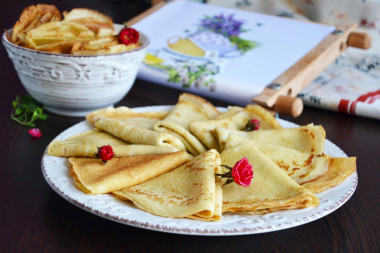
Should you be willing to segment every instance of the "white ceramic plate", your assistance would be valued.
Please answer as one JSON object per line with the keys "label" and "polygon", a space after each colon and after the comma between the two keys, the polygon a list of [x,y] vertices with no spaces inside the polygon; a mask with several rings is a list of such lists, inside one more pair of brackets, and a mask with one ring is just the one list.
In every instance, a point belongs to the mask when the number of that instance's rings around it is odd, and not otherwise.
{"label": "white ceramic plate", "polygon": [[[99,195],[88,195],[77,189],[74,185],[71,178],[68,173],[67,159],[47,155],[45,150],[42,160],[42,171],[46,180],[53,190],[68,201],[89,212],[114,221],[133,226],[157,231],[181,234],[215,236],[253,234],[275,231],[289,228],[301,225],[318,219],[329,214],[343,205],[353,194],[356,188],[358,181],[358,176],[356,172],[350,176],[342,183],[317,195],[320,199],[320,206],[297,210],[292,210],[276,212],[263,215],[251,215],[223,214],[222,220],[217,222],[206,222],[187,219],[183,219],[165,218],[153,215],[138,209],[129,203],[107,194]],[[83,121],[69,128],[58,135],[55,139],[63,140],[71,136],[88,130],[92,128],[87,122]],[[325,146],[325,153],[334,157],[347,157],[347,155],[338,147],[326,139]],[[151,107],[134,108],[139,111],[158,110],[168,110],[172,108],[171,106],[155,106]],[[279,120],[283,127],[295,127],[296,125],[287,121]]]}

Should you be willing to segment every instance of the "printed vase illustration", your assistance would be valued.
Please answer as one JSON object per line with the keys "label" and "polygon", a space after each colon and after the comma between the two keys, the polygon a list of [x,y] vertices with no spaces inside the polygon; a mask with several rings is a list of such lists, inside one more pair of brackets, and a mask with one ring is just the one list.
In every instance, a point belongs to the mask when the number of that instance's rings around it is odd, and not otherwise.
{"label": "printed vase illustration", "polygon": [[212,91],[216,89],[216,84],[213,77],[224,70],[230,59],[238,57],[255,48],[259,43],[243,39],[238,36],[245,31],[242,26],[244,22],[234,19],[234,14],[227,16],[221,15],[207,16],[200,20],[195,31],[185,33],[184,36],[174,36],[166,39],[167,44],[164,48],[157,50],[148,52],[144,61],[145,64],[158,70],[166,72],[168,76],[167,82],[176,83],[182,85],[182,88],[199,87],[207,87]]}

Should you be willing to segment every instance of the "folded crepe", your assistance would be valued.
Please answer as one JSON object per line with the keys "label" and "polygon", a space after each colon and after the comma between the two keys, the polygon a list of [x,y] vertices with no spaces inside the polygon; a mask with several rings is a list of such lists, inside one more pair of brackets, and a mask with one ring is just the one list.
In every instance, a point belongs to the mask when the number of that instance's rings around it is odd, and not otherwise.
{"label": "folded crepe", "polygon": [[238,130],[244,130],[247,122],[251,119],[256,119],[260,120],[260,129],[266,129],[281,128],[281,125],[271,113],[262,107],[258,105],[248,105],[242,110],[240,110],[239,107],[233,107],[228,109],[225,113],[221,115],[216,119],[201,121],[193,122],[189,124],[189,129],[207,148],[220,150],[220,148],[214,132],[217,127],[221,127],[229,129]]}
{"label": "folded crepe", "polygon": [[308,182],[316,180],[326,173],[328,172],[331,157],[323,154],[321,155],[317,155],[306,153],[301,152],[297,150],[289,148],[276,145],[261,143],[256,143],[252,141],[260,151],[269,158],[277,165],[285,171],[287,175],[291,177],[294,181],[301,185]]}
{"label": "folded crepe", "polygon": [[115,107],[107,107],[96,110],[86,115],[86,119],[90,124],[94,125],[96,116],[101,116],[109,118],[119,119],[132,118],[146,118],[163,119],[170,112],[168,111],[155,111],[137,112],[132,109],[129,108],[124,106],[113,108]]}
{"label": "folded crepe", "polygon": [[54,140],[48,145],[47,152],[49,155],[63,157],[94,157],[99,147],[105,145],[111,145],[116,157],[142,155],[171,153],[179,150],[171,146],[158,146],[148,145],[130,144],[107,133],[96,129],[93,129],[88,131],[72,136],[64,140]]}
{"label": "folded crepe", "polygon": [[266,130],[252,131],[248,132],[244,131],[235,131],[224,128],[216,128],[216,133],[221,149],[230,147],[247,140],[254,140],[258,143],[265,143],[277,145],[295,149],[305,153],[309,153],[319,155],[323,153],[326,134],[324,129],[321,125],[316,126],[309,124],[310,125],[292,128],[270,129]]}
{"label": "folded crepe", "polygon": [[192,95],[187,93],[183,93],[179,98],[178,102],[172,111],[162,120],[158,122],[154,125],[154,130],[158,132],[169,133],[173,135],[182,141],[186,147],[187,151],[194,155],[198,155],[208,150],[204,146],[194,135],[189,132],[189,128],[188,126],[190,122],[207,120],[214,117],[220,113],[213,105],[202,98],[198,96]]}
{"label": "folded crepe", "polygon": [[221,219],[222,211],[222,199],[221,180],[215,176],[215,172],[219,174],[220,157],[218,152],[214,150],[209,150],[193,159],[187,163],[167,173],[161,175],[141,184],[119,190],[113,193],[120,198],[130,200],[139,208],[152,214],[165,217],[178,218],[187,217],[185,218],[196,219],[206,221],[216,221]]}
{"label": "folded crepe", "polygon": [[108,193],[141,183],[167,172],[181,165],[189,160],[189,155],[184,151],[173,152],[175,153],[164,154],[148,155],[125,157],[117,157],[110,160],[104,165],[99,158],[84,158],[72,157],[68,159],[69,165],[69,174],[74,178],[74,182],[79,189],[88,194],[99,194]]}
{"label": "folded crepe", "polygon": [[111,134],[129,143],[135,144],[139,144],[159,146],[168,146],[176,148],[180,150],[186,150],[185,146],[179,139],[172,135],[167,133],[159,133],[153,130],[153,125],[160,120],[155,118],[133,117],[120,119],[116,118],[109,118],[102,116],[96,116],[94,119],[94,124],[96,128],[102,130]]}
{"label": "folded crepe", "polygon": [[247,142],[252,142],[262,153],[270,159],[278,166],[285,171],[285,173],[297,183],[314,193],[318,193],[337,185],[344,181],[351,174],[356,171],[356,157],[344,158],[335,158],[324,154],[320,155],[305,153],[290,148],[264,143],[257,143],[254,141],[250,140]]}
{"label": "folded crepe", "polygon": [[315,206],[319,205],[319,199],[311,192],[298,184],[293,180],[280,168],[270,159],[266,156],[251,142],[244,142],[233,147],[224,150],[221,154],[221,164],[232,167],[238,161],[246,157],[252,166],[254,175],[249,187],[243,187],[234,183],[227,184],[222,187],[223,193],[223,204],[222,206],[223,212],[240,212],[254,214],[263,214],[276,211],[291,209],[298,209]]}
{"label": "folded crepe", "polygon": [[244,107],[236,106],[228,106],[227,110],[225,112],[221,113],[213,118],[214,119],[216,120],[217,119],[227,118],[232,116],[237,113],[245,110],[245,108]]}
{"label": "folded crepe", "polygon": [[304,183],[303,186],[311,191],[311,192],[318,193],[326,190],[340,184],[348,177],[356,171],[356,157],[350,157],[346,158],[331,158],[329,167],[327,172],[320,177],[316,180]]}

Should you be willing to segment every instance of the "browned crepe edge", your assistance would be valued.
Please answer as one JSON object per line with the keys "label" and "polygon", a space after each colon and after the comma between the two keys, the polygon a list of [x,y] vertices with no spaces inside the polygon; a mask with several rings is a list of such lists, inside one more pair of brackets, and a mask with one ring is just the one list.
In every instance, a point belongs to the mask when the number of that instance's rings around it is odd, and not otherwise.
{"label": "browned crepe edge", "polygon": [[356,157],[350,157],[348,158],[331,158],[328,170],[325,174],[318,178],[313,181],[302,184],[303,187],[314,193],[322,192],[337,185],[341,183],[348,177],[355,172],[357,168],[356,165]]}
{"label": "browned crepe edge", "polygon": [[95,124],[95,120],[97,116],[103,116],[107,118],[120,119],[139,117],[162,119],[167,116],[169,112],[167,111],[156,111],[138,112],[128,107],[122,106],[118,107],[107,107],[96,110],[86,115],[86,119],[89,123],[93,125]]}
{"label": "browned crepe edge", "polygon": [[[307,193],[303,193],[291,198],[284,200],[273,200],[269,201],[265,200],[258,200],[254,203],[253,200],[245,202],[241,202],[241,207],[237,207],[231,208],[228,207],[228,202],[224,202],[222,208],[224,213],[231,213],[254,214],[263,214],[285,210],[302,209],[309,207],[317,206],[319,203],[319,199]],[[237,201],[233,204],[236,205]],[[250,206],[244,206],[248,204]]]}
{"label": "browned crepe edge", "polygon": [[201,105],[199,106],[205,107],[203,110],[196,106],[192,108],[199,109],[198,111],[202,114],[204,114],[204,109],[206,109],[216,114],[215,116],[220,114],[220,111],[212,104],[205,99],[196,95],[195,95],[188,93],[185,93],[181,94],[178,101],[180,101],[177,103],[190,103],[190,101],[194,101],[196,105]]}

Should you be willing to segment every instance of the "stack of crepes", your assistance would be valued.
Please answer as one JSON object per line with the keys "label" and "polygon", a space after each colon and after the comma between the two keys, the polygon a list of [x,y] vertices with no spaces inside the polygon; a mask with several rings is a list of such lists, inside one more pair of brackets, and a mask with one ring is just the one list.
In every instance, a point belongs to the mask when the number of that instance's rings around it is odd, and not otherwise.
{"label": "stack of crepes", "polygon": [[[94,111],[85,118],[95,129],[71,137],[65,140],[54,140],[48,147],[48,155],[68,157],[69,170],[76,186],[87,194],[104,194],[109,193],[131,202],[137,207],[152,214],[167,217],[196,219],[206,221],[219,221],[224,213],[262,214],[282,210],[297,209],[318,206],[319,200],[316,194],[339,184],[356,170],[356,158],[335,158],[324,154],[325,131],[322,126],[309,125],[292,128],[283,128],[272,114],[258,105],[250,105],[243,107],[232,106],[222,113],[210,103],[197,96],[185,93],[180,96],[177,104],[169,111],[155,111],[139,112],[126,107],[110,107]],[[235,183],[225,184],[225,179],[217,175],[225,172],[223,165],[233,167],[235,163],[245,157],[253,167],[254,176],[248,188]],[[111,145],[115,151],[116,157],[104,164],[95,156],[98,146]],[[246,123],[253,119],[260,121],[260,129],[251,131],[245,131]]]}

